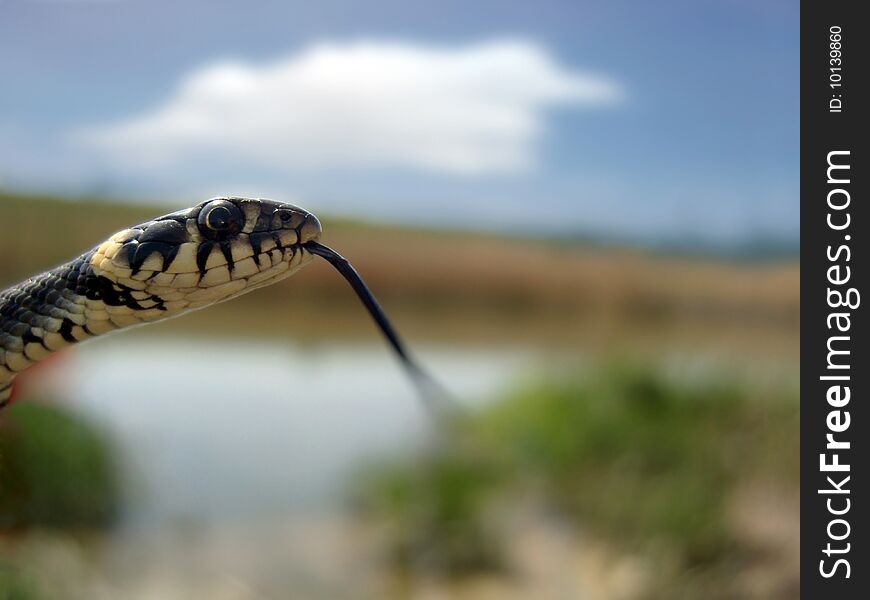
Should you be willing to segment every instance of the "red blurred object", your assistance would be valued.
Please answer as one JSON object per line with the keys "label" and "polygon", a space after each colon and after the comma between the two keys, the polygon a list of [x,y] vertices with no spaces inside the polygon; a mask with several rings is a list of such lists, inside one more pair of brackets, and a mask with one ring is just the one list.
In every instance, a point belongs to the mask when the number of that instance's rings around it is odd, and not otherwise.
{"label": "red blurred object", "polygon": [[68,350],[58,352],[54,353],[43,359],[37,362],[19,374],[13,381],[12,393],[9,402],[11,406],[19,397],[27,395],[31,389],[39,388],[38,381],[53,369],[56,369],[58,364],[66,360],[68,354]]}

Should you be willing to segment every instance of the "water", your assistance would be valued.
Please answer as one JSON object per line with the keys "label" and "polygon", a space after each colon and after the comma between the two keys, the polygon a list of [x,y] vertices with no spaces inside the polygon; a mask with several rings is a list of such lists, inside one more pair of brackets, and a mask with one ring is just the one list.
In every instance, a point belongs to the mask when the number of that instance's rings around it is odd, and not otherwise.
{"label": "water", "polygon": [[[132,490],[128,521],[133,524],[163,524],[181,519],[213,523],[256,518],[312,508],[329,508],[342,502],[344,489],[356,469],[381,455],[409,452],[431,433],[432,423],[416,392],[383,344],[324,343],[312,346],[290,341],[220,338],[165,338],[133,333],[81,346],[54,375],[69,403],[103,425],[116,440]],[[425,347],[415,349],[424,365],[458,398],[472,407],[511,386],[522,373],[531,371],[532,356],[522,349]]]}
{"label": "water", "polygon": [[[360,467],[385,455],[402,456],[421,444],[432,431],[430,416],[392,355],[379,340],[357,345],[332,341],[311,345],[292,340],[221,337],[182,338],[133,331],[77,347],[65,360],[35,377],[83,414],[100,423],[116,440],[131,494],[122,528],[88,538],[65,532],[29,536],[14,549],[21,564],[35,565],[33,574],[49,591],[47,597],[82,598],[300,598],[473,597],[445,588],[427,595],[432,581],[426,570],[410,577],[391,563],[390,525],[349,509],[345,502],[347,487]],[[582,597],[587,587],[603,589],[610,572],[624,572],[625,563],[553,519],[549,512],[534,513],[519,499],[502,543],[521,577],[487,578],[491,597]],[[414,346],[422,362],[470,410],[557,361],[542,348]],[[572,354],[567,363],[574,369],[589,362]],[[704,355],[696,352],[687,364],[704,363]]]}

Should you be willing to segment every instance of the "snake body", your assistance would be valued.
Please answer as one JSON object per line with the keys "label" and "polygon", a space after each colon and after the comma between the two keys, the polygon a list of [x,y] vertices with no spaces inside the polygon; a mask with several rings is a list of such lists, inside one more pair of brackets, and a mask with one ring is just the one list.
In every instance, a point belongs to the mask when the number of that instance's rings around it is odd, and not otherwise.
{"label": "snake body", "polygon": [[290,276],[314,257],[304,245],[319,240],[321,225],[314,215],[293,205],[262,199],[216,198],[121,231],[79,257],[0,292],[0,409],[8,402],[15,376],[36,362],[65,347],[117,329],[162,320],[233,298]]}

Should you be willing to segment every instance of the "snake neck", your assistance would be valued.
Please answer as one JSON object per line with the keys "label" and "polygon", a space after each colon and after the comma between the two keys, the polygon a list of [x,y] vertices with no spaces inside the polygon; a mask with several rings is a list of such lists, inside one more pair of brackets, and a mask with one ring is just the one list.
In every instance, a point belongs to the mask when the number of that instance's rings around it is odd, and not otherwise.
{"label": "snake neck", "polygon": [[93,250],[72,261],[0,292],[0,409],[7,403],[11,395],[13,381],[20,372],[53,353],[75,343],[135,322],[122,320],[120,314],[115,321],[108,318],[109,305],[120,307],[138,304],[131,292],[115,291],[107,280],[98,276],[91,265]]}
{"label": "snake neck", "polygon": [[230,271],[229,264],[191,273],[197,267],[177,257],[180,273],[156,272],[142,269],[137,274],[119,278],[97,266],[107,260],[102,253],[104,244],[67,263],[0,292],[0,410],[9,402],[15,377],[31,365],[68,346],[117,329],[158,321],[230,299],[287,277],[309,262],[312,255],[290,245],[260,253],[257,257],[259,271],[252,275],[241,257]]}

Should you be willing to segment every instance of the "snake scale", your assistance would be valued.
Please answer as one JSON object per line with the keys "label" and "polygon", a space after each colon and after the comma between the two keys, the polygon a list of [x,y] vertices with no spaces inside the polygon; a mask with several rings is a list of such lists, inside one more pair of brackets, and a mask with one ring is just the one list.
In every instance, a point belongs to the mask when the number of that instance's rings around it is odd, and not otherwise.
{"label": "snake scale", "polygon": [[111,331],[166,319],[221,302],[289,277],[319,254],[335,266],[350,282],[411,374],[419,380],[420,369],[411,361],[382,310],[352,266],[344,258],[318,242],[322,229],[319,221],[313,214],[293,205],[269,200],[228,197],[208,200],[188,209],[174,212],[121,231],[79,257],[0,292],[0,409],[8,403],[16,375],[50,354],[68,346]]}

